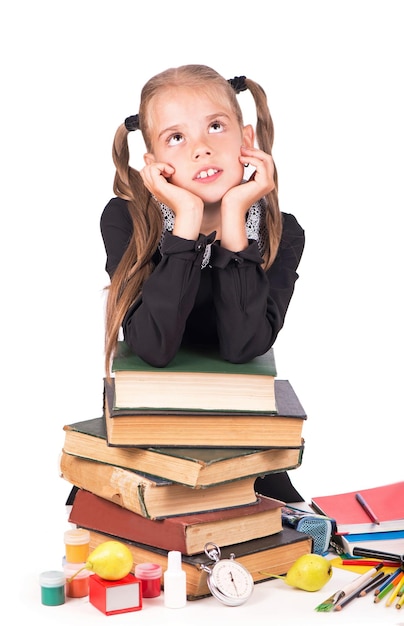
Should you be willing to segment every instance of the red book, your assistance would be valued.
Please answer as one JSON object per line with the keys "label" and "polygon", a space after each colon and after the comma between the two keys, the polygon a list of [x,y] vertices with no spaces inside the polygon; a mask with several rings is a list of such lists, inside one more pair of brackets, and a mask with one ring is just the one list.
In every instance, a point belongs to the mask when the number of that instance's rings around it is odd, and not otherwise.
{"label": "red book", "polygon": [[[404,481],[399,482],[373,488],[332,495],[312,497],[312,507],[320,513],[335,519],[338,533],[370,533],[374,532],[404,530]],[[372,517],[360,503],[357,498],[357,494],[360,494],[379,523],[372,522]]]}
{"label": "red book", "polygon": [[275,499],[259,496],[257,503],[190,515],[173,516],[160,520],[154,520],[146,518],[85,490],[80,489],[75,496],[69,518],[70,522],[87,529],[115,536],[165,550],[177,550],[186,555],[202,553],[206,543],[213,540],[220,546],[226,546],[274,534],[282,530],[282,507],[284,503]]}

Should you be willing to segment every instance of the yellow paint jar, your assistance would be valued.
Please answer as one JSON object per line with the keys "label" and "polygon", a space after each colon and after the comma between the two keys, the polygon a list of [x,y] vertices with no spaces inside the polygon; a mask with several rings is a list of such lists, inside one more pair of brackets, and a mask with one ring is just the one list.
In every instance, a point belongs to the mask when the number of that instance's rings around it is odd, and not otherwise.
{"label": "yellow paint jar", "polygon": [[89,555],[89,545],[90,537],[89,530],[78,528],[69,530],[64,533],[65,551],[66,561],[70,563],[81,563],[86,562]]}

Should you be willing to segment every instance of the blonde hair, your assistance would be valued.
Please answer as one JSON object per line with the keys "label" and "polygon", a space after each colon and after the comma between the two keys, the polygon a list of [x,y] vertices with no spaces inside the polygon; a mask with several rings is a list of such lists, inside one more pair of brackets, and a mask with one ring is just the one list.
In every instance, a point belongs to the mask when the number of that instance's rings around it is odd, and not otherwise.
{"label": "blonde hair", "polygon": [[[162,214],[158,204],[144,185],[139,172],[129,165],[128,126],[123,123],[117,129],[113,145],[113,159],[116,169],[113,188],[115,195],[128,201],[128,208],[133,224],[133,231],[130,241],[122,258],[112,277],[108,290],[105,325],[105,364],[108,377],[120,329],[125,315],[129,308],[140,295],[144,283],[153,270],[152,258],[162,234]],[[213,69],[203,65],[185,65],[180,67],[168,69],[151,78],[142,88],[139,112],[134,129],[140,128],[148,152],[152,152],[150,107],[154,97],[167,88],[179,86],[207,90],[219,101],[224,100],[234,112],[241,127],[243,126],[243,116],[237,97],[239,91],[248,89],[254,99],[257,117],[256,126],[256,138],[259,149],[271,155],[274,138],[274,128],[265,92],[261,86],[250,79],[242,77],[242,86],[234,84],[236,79],[228,81]],[[266,222],[268,233],[268,248],[263,255],[263,268],[268,269],[276,257],[282,232],[282,219],[278,204],[278,188],[277,171],[275,166],[274,177],[275,189],[265,196],[266,210]]]}

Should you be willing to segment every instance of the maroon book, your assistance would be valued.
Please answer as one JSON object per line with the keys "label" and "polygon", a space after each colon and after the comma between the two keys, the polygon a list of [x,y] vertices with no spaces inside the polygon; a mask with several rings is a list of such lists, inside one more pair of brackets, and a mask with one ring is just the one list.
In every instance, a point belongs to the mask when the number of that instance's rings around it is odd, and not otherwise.
{"label": "maroon book", "polygon": [[205,543],[213,541],[222,547],[278,533],[282,530],[281,510],[284,502],[259,495],[257,503],[189,515],[170,516],[164,519],[154,520],[146,518],[83,489],[79,489],[76,494],[68,521],[80,527],[165,550],[178,550],[183,554],[190,555],[203,552]]}

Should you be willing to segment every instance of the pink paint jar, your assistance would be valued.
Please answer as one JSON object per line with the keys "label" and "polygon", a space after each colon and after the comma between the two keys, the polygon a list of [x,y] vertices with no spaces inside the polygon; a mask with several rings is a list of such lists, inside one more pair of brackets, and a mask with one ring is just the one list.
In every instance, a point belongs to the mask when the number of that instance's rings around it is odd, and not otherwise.
{"label": "pink paint jar", "polygon": [[162,567],[160,565],[152,563],[137,564],[134,571],[135,577],[141,580],[142,588],[142,594],[143,598],[150,598],[159,596],[161,592]]}

